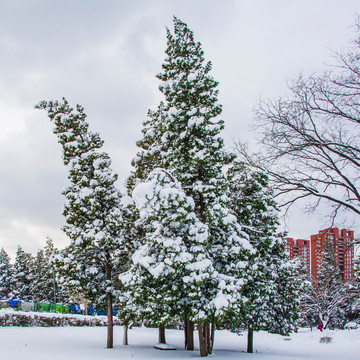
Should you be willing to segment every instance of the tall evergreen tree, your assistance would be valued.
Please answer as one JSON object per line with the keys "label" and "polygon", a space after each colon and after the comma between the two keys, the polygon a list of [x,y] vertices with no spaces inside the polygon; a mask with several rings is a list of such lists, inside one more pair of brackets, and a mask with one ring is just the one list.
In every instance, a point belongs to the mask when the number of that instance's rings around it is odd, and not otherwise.
{"label": "tall evergreen tree", "polygon": [[[210,62],[205,63],[204,53],[199,42],[195,42],[193,33],[185,24],[174,16],[174,35],[167,29],[167,40],[166,59],[162,66],[163,72],[157,75],[162,82],[158,89],[165,95],[164,111],[168,117],[166,131],[163,137],[166,156],[167,168],[176,169],[177,176],[185,189],[193,196],[197,194],[195,198],[198,207],[206,200],[201,195],[207,188],[216,185],[209,183],[211,179],[219,179],[223,166],[231,162],[235,156],[224,151],[224,141],[219,135],[224,126],[224,121],[216,118],[222,113],[222,108],[217,99],[218,92],[217,88],[218,84],[210,74],[212,66]],[[201,191],[201,186],[205,186],[205,190]]]}
{"label": "tall evergreen tree", "polygon": [[48,301],[52,302],[54,295],[52,295],[52,300],[49,296],[48,287],[48,277],[50,274],[50,281],[53,277],[53,274],[48,272],[48,265],[45,258],[44,254],[44,250],[40,249],[37,253],[34,259],[33,269],[34,273],[33,279],[31,283],[31,293],[34,301],[41,302],[48,302]]}
{"label": "tall evergreen tree", "polygon": [[0,253],[0,299],[8,299],[9,295],[11,291],[12,277],[12,270],[10,262],[10,258],[9,256],[4,249],[5,248],[1,248]]}
{"label": "tall evergreen tree", "polygon": [[34,275],[33,268],[33,262],[34,260],[30,253],[26,253],[19,245],[18,247],[15,258],[12,285],[10,296],[13,299],[27,301],[33,300],[31,292],[31,284],[33,280]]}
{"label": "tall evergreen tree", "polygon": [[257,251],[256,256],[251,258],[250,279],[243,289],[243,293],[249,301],[246,305],[241,308],[238,314],[230,313],[231,318],[229,322],[233,326],[244,327],[248,328],[248,352],[253,352],[253,331],[260,330],[265,330],[286,335],[297,327],[300,281],[296,274],[296,264],[289,262],[285,255],[282,234],[278,233],[279,222],[277,209],[267,175],[263,172],[255,169],[248,163],[241,161],[235,161],[228,172],[228,179],[230,186],[230,199],[231,207],[235,212],[239,221],[248,235],[251,243]]}
{"label": "tall evergreen tree", "polygon": [[[223,173],[223,167],[231,163],[235,156],[224,150],[224,142],[220,135],[224,127],[224,121],[216,118],[221,114],[222,108],[217,99],[218,92],[217,88],[218,84],[211,76],[211,63],[205,61],[200,43],[194,41],[193,33],[185,24],[174,16],[174,34],[167,28],[167,41],[166,58],[162,67],[164,71],[156,76],[161,80],[160,91],[164,94],[165,98],[156,111],[149,111],[149,120],[144,123],[144,138],[137,143],[141,150],[133,161],[135,169],[128,181],[130,192],[137,183],[145,180],[150,171],[156,167],[160,167],[172,173],[180,182],[187,195],[194,199],[196,216],[208,227],[208,238],[206,242],[206,251],[210,254],[213,265],[218,276],[216,282],[209,283],[207,307],[203,308],[201,319],[197,317],[202,355],[207,355],[213,348],[208,324],[221,320],[229,307],[240,306],[241,300],[241,289],[246,281],[246,269],[249,257],[253,251],[235,217],[227,205],[228,186]],[[193,350],[193,341],[192,337],[193,325],[191,320],[192,310],[185,317],[185,348]]]}
{"label": "tall evergreen tree", "polygon": [[78,275],[86,272],[86,265],[87,264],[79,264],[76,258],[76,250],[73,243],[72,243],[53,256],[52,264],[55,268],[56,276],[56,284],[61,296],[67,299],[71,302],[77,302],[81,301],[93,303],[99,310],[106,311],[106,304],[104,304],[104,298],[102,292],[103,286],[104,286],[102,277],[95,273],[87,272],[86,278]]}
{"label": "tall evergreen tree", "polygon": [[33,270],[34,274],[31,286],[31,291],[34,301],[54,303],[59,302],[64,302],[66,297],[56,280],[56,270],[53,261],[53,257],[57,252],[51,239],[47,238],[45,249],[40,249],[34,259],[34,268]]}
{"label": "tall evergreen tree", "polygon": [[[162,101],[156,111],[148,110],[148,118],[143,123],[143,138],[135,142],[139,150],[131,163],[134,169],[126,182],[127,191],[129,196],[131,196],[135,186],[139,183],[146,181],[149,174],[156,168],[165,168],[164,163],[162,147],[162,137],[165,130],[166,121],[166,116],[164,112],[164,104]],[[139,212],[134,203],[129,203],[128,208],[129,212],[132,216],[131,223],[138,223],[136,226],[128,230],[131,235],[133,246],[132,251],[136,251],[137,246],[141,246],[140,244],[144,243],[144,229],[139,225]],[[139,314],[139,303],[130,305],[131,299],[123,295],[118,306],[127,310],[121,312],[125,324],[132,318],[139,316],[141,321],[144,316]],[[161,325],[159,328],[159,342],[165,342],[165,328]],[[127,344],[127,337],[123,343]]]}
{"label": "tall evergreen tree", "polygon": [[198,220],[194,212],[194,204],[191,198],[186,196],[181,186],[171,174],[161,169],[156,169],[149,176],[147,182],[138,184],[134,189],[133,196],[140,213],[140,218],[136,224],[145,230],[145,235],[140,245],[132,257],[133,265],[128,272],[122,277],[129,290],[132,299],[138,307],[141,313],[140,318],[144,321],[157,325],[161,327],[171,320],[176,319],[183,313],[185,308],[190,308],[195,318],[207,306],[207,298],[204,292],[209,281],[213,280],[213,269],[212,264],[204,248],[204,244],[208,237],[207,227]]}
{"label": "tall evergreen tree", "polygon": [[123,227],[125,210],[121,202],[121,194],[115,186],[117,175],[110,169],[111,161],[109,155],[101,150],[103,143],[98,133],[89,131],[83,107],[77,105],[76,110],[70,107],[64,98],[62,102],[55,101],[41,102],[37,108],[46,110],[51,121],[54,125],[54,132],[63,148],[63,162],[69,169],[69,179],[72,183],[63,193],[66,198],[64,213],[67,224],[63,229],[71,241],[71,261],[76,261],[76,279],[87,294],[97,294],[98,300],[106,300],[108,316],[108,329],[107,348],[113,348],[113,325],[112,310],[113,296],[118,293],[116,285],[119,272],[123,271],[124,260],[127,256],[127,247]]}
{"label": "tall evergreen tree", "polygon": [[163,71],[157,76],[162,82],[159,88],[165,97],[163,109],[165,124],[165,130],[162,136],[161,158],[165,168],[172,172],[180,182],[187,195],[192,197],[195,203],[195,212],[199,219],[209,227],[208,251],[212,256],[213,265],[218,273],[218,283],[209,293],[210,299],[209,306],[202,320],[198,325],[202,357],[212,351],[208,328],[209,323],[223,316],[227,308],[239,302],[240,291],[245,282],[247,261],[252,250],[234,215],[227,206],[227,184],[222,171],[223,167],[233,161],[234,155],[224,151],[224,142],[219,133],[224,129],[224,121],[217,119],[222,110],[217,98],[218,92],[217,88],[218,84],[210,75],[211,63],[204,60],[204,53],[199,42],[195,42],[193,33],[185,24],[174,16],[174,35],[167,29],[167,40],[166,59],[162,66]]}
{"label": "tall evergreen tree", "polygon": [[[55,261],[55,257],[60,251],[55,247],[52,239],[48,237],[46,241],[46,244],[44,248],[44,256],[46,260],[46,265],[48,269],[47,278],[47,292],[49,299],[52,299],[52,295],[56,301],[60,303],[65,303],[69,301],[69,299],[63,286],[58,282]],[[54,297],[53,290],[55,290],[55,295]]]}
{"label": "tall evergreen tree", "polygon": [[[252,244],[256,246],[264,242],[270,243],[275,241],[281,247],[283,242],[279,240],[278,231],[279,225],[279,221],[277,205],[273,197],[273,192],[269,185],[269,180],[267,175],[262,171],[253,167],[248,162],[236,160],[228,170],[227,177],[229,183],[231,208],[232,207],[242,225],[243,229],[248,235]],[[258,252],[262,255],[266,254],[269,248],[265,247],[259,246]]]}

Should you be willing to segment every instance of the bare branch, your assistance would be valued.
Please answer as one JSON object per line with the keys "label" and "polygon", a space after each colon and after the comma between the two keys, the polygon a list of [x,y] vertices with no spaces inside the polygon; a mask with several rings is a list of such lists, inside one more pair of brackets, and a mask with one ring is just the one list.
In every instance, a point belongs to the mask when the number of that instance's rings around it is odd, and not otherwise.
{"label": "bare branch", "polygon": [[290,97],[271,101],[260,101],[255,109],[256,117],[255,129],[260,136],[260,143],[265,150],[261,153],[250,157],[246,148],[238,144],[236,148],[240,156],[244,157],[263,170],[268,172],[280,206],[290,206],[300,199],[309,198],[317,201],[324,200],[333,205],[333,217],[345,209],[360,215],[360,108],[360,41],[356,40],[352,49],[345,54],[337,53],[338,67],[320,75],[313,75],[307,78],[301,75],[289,85]]}

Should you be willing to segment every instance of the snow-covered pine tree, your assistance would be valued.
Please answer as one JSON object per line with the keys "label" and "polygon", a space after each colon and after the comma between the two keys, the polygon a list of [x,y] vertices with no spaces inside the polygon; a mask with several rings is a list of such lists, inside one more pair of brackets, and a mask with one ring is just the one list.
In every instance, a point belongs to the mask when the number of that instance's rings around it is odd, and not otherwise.
{"label": "snow-covered pine tree", "polygon": [[33,279],[31,285],[31,291],[34,301],[43,302],[54,303],[59,302],[63,302],[66,298],[62,292],[61,287],[57,284],[56,277],[56,270],[52,260],[53,255],[57,252],[52,241],[50,238],[47,238],[46,245],[44,249],[40,249],[37,253],[34,259],[34,274]]}
{"label": "snow-covered pine tree", "polygon": [[248,300],[246,306],[241,306],[238,314],[230,313],[229,326],[234,327],[246,327],[248,331],[248,352],[253,352],[253,331],[264,330],[282,334],[287,334],[296,328],[298,315],[297,310],[299,299],[299,280],[296,276],[296,265],[290,262],[287,258],[284,251],[284,241],[278,231],[279,222],[277,206],[272,193],[267,175],[263,172],[256,169],[244,161],[235,161],[229,169],[227,176],[230,186],[229,196],[231,205],[243,229],[248,235],[251,243],[257,251],[256,256],[251,258],[250,278],[243,290],[243,294]]}
{"label": "snow-covered pine tree", "polygon": [[1,247],[0,254],[0,300],[7,300],[11,291],[12,277],[12,269],[10,261],[10,258],[6,251],[2,248]]}
{"label": "snow-covered pine tree", "polygon": [[195,43],[193,33],[185,24],[174,16],[174,36],[167,28],[167,40],[166,59],[162,66],[163,72],[157,75],[162,82],[159,88],[165,97],[164,110],[168,119],[165,133],[163,139],[166,156],[167,168],[175,169],[182,186],[193,196],[198,193],[196,203],[202,202],[200,189],[193,189],[196,184],[207,186],[210,179],[217,179],[224,165],[230,163],[235,156],[224,151],[224,141],[219,135],[224,126],[224,121],[216,118],[222,113],[222,108],[217,99],[218,92],[217,88],[218,84],[210,74],[212,66],[210,62],[205,63],[203,51],[199,42]]}
{"label": "snow-covered pine tree", "polygon": [[[146,181],[148,175],[156,168],[164,168],[164,163],[162,157],[162,137],[165,130],[165,115],[163,110],[164,106],[162,101],[156,111],[148,110],[148,119],[143,122],[143,138],[137,141],[136,144],[140,149],[131,163],[134,169],[126,182],[127,191],[129,196],[131,196],[134,188],[138,183]],[[122,319],[126,324],[130,318],[134,318],[139,315],[137,310],[135,304],[131,304],[131,299],[124,295],[119,301],[119,307],[127,310],[121,312]],[[144,235],[144,230],[139,226],[130,229],[133,247],[134,252],[136,248],[136,245],[141,243]],[[129,212],[132,216],[131,223],[135,223],[139,218],[139,213],[134,203],[129,203],[128,208]],[[165,342],[165,327],[159,326],[159,342]],[[124,343],[127,343],[126,336]],[[133,311],[133,314],[128,313]]]}
{"label": "snow-covered pine tree", "polygon": [[[46,244],[44,248],[44,257],[45,257],[48,270],[47,279],[47,292],[50,300],[54,293],[49,289],[55,285],[55,297],[57,302],[62,303],[68,303],[69,299],[64,288],[58,283],[55,262],[55,256],[60,252],[55,246],[52,239],[49,237],[47,237]],[[55,279],[54,278],[55,273]]]}
{"label": "snow-covered pine tree", "polygon": [[91,302],[95,306],[98,311],[106,311],[108,305],[104,303],[102,277],[96,273],[92,274],[88,272],[86,277],[78,275],[86,272],[86,264],[81,264],[76,261],[76,250],[73,243],[71,244],[61,250],[52,257],[52,265],[54,266],[56,274],[56,283],[59,295],[67,299],[72,303],[81,303],[85,304]]}
{"label": "snow-covered pine tree", "polygon": [[133,198],[139,211],[140,217],[136,225],[141,227],[145,233],[138,248],[132,256],[133,265],[121,278],[129,293],[129,299],[139,311],[138,318],[146,322],[160,327],[172,320],[183,316],[185,309],[191,309],[193,318],[200,316],[203,309],[207,307],[208,300],[205,292],[208,284],[214,280],[212,263],[204,247],[208,238],[207,227],[199,221],[194,212],[194,204],[191,198],[186,196],[179,182],[168,172],[162,169],[155,169],[149,176],[146,182],[140,183],[136,186],[133,192]]}
{"label": "snow-covered pine tree", "polygon": [[101,150],[103,143],[98,133],[89,131],[83,107],[77,105],[76,110],[70,107],[65,98],[63,101],[42,101],[35,107],[47,111],[49,117],[54,126],[53,130],[63,148],[63,162],[69,169],[69,178],[71,185],[62,193],[67,197],[63,213],[67,223],[64,230],[71,240],[72,260],[76,262],[76,280],[80,282],[86,294],[97,294],[98,301],[106,300],[108,316],[108,329],[107,348],[113,348],[113,325],[112,310],[113,296],[118,294],[116,283],[119,272],[123,271],[124,260],[127,256],[127,246],[124,234],[124,208],[121,202],[121,194],[114,184],[118,176],[110,169],[111,161],[109,155]]}
{"label": "snow-covered pine tree", "polygon": [[218,285],[212,289],[211,298],[205,318],[198,325],[202,357],[211,351],[211,343],[208,329],[209,323],[224,315],[228,306],[237,302],[240,291],[245,282],[247,261],[252,249],[234,216],[226,205],[227,184],[222,171],[223,167],[233,161],[234,155],[224,151],[224,142],[220,134],[224,126],[223,120],[216,119],[222,110],[217,98],[218,92],[217,88],[218,84],[210,75],[211,63],[204,60],[204,53],[199,42],[195,42],[193,33],[185,24],[174,16],[174,35],[167,29],[167,40],[166,59],[162,66],[163,72],[157,75],[162,82],[158,89],[165,95],[164,110],[166,122],[166,130],[162,138],[164,155],[160,155],[165,161],[165,167],[175,175],[188,195],[194,199],[196,213],[200,220],[209,226],[208,250],[216,270],[219,274]]}
{"label": "snow-covered pine tree", "polygon": [[134,168],[130,176],[127,180],[127,189],[130,196],[131,196],[133,190],[137,183],[145,181],[150,173],[157,168],[164,168],[165,159],[161,158],[164,154],[162,142],[162,138],[166,128],[166,115],[164,112],[164,104],[162,101],[156,111],[148,110],[148,119],[143,122],[143,127],[142,132],[144,137],[136,142],[137,147],[140,148],[136,156],[131,163]]}
{"label": "snow-covered pine tree", "polygon": [[[54,282],[54,274],[49,271],[48,265],[44,254],[44,250],[40,249],[35,256],[33,265],[34,275],[33,279],[31,283],[31,293],[34,301],[41,302],[53,302],[54,296],[53,286]],[[50,285],[49,282],[49,275],[50,277]],[[52,296],[50,295],[52,291]],[[49,285],[51,286],[49,289]]]}
{"label": "snow-covered pine tree", "polygon": [[284,261],[278,257],[270,267],[269,272],[272,270],[275,275],[275,284],[276,292],[272,294],[270,301],[273,301],[270,316],[274,319],[267,328],[269,332],[283,335],[287,335],[298,328],[300,298],[303,288],[300,277],[298,276],[300,263],[296,261]]}
{"label": "snow-covered pine tree", "polygon": [[33,262],[34,260],[30,253],[26,253],[19,245],[17,250],[13,269],[12,284],[11,292],[9,296],[11,299],[18,300],[29,301],[33,300],[31,292],[31,283],[33,279],[34,274],[33,269]]}
{"label": "snow-covered pine tree", "polygon": [[[143,123],[143,138],[137,141],[136,144],[140,149],[131,163],[134,169],[126,181],[127,193],[131,197],[134,188],[137,184],[146,180],[148,175],[156,168],[163,168],[162,149],[162,136],[165,130],[165,115],[163,110],[164,106],[162,101],[156,111],[148,110],[148,117]],[[139,309],[136,310],[136,306],[129,297],[125,294],[118,299],[117,303],[118,307],[123,309],[119,314],[125,324],[139,316]],[[144,230],[139,226],[135,227],[131,226],[127,231],[131,239],[132,247],[131,252],[135,251],[138,245],[141,243],[141,239],[144,235]],[[139,218],[139,214],[134,203],[129,203],[127,207],[129,215],[129,224],[135,223]],[[163,328],[159,328],[159,339],[163,340],[165,331]],[[127,344],[127,335],[124,338],[124,345]]]}
{"label": "snow-covered pine tree", "polygon": [[283,241],[274,238],[278,233],[279,222],[277,205],[274,199],[272,190],[269,186],[269,181],[268,177],[264,172],[253,167],[245,161],[235,160],[227,172],[227,177],[230,193],[229,197],[232,207],[242,225],[243,230],[247,233],[252,244],[257,247],[259,243],[264,246],[259,246],[258,252],[262,255],[267,254],[271,244],[278,245],[278,250],[282,250],[283,245]]}

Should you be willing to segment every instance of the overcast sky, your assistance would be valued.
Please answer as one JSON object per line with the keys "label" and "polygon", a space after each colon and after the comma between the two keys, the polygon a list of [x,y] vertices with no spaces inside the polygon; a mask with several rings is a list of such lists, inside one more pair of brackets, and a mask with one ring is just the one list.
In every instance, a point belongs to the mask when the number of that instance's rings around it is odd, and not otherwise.
{"label": "overcast sky", "polygon": [[[190,0],[77,0],[0,0],[0,245],[13,257],[18,245],[33,253],[44,246],[48,235],[58,247],[65,247],[67,240],[61,230],[64,220],[62,214],[64,199],[61,192],[67,184],[67,170],[62,163],[61,150],[45,112],[34,110],[33,106],[41,100],[61,99],[64,95],[72,105],[79,103],[85,107],[91,130],[99,132],[113,161],[113,168],[119,175],[119,187],[123,189],[123,184],[130,171],[130,162],[137,150],[134,142],[141,137],[141,127],[149,108],[156,108],[161,97],[155,75],[160,72],[166,46],[166,26],[172,30],[172,16],[177,16],[194,31],[195,39],[202,43],[206,59],[213,62],[212,76],[219,82],[219,100],[224,110],[222,116],[226,126],[223,136],[227,145],[232,146],[234,140],[253,142],[254,134],[248,130],[253,118],[252,109],[259,97],[272,98],[287,94],[286,82],[302,72],[309,74],[323,69],[333,62],[332,51],[344,48],[355,35],[352,26],[360,9],[359,0]],[[292,237],[305,238],[328,225],[322,222],[322,215],[303,215],[298,211],[288,219],[286,228]]]}

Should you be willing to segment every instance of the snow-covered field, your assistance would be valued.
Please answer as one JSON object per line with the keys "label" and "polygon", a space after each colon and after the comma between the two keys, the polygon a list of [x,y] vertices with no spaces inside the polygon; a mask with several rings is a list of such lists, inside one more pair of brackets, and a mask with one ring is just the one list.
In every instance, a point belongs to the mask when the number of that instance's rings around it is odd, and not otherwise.
{"label": "snow-covered field", "polygon": [[[81,359],[94,360],[105,360],[112,359],[117,360],[138,359],[143,360],[168,359],[172,360],[199,357],[199,351],[183,351],[183,333],[178,330],[166,330],[167,343],[177,346],[177,350],[168,351],[158,350],[152,348],[157,341],[157,329],[141,328],[133,328],[129,330],[129,346],[122,346],[123,327],[116,325],[114,333],[114,349],[106,349],[106,327],[53,327],[49,328],[39,327],[0,327],[0,359],[23,360],[77,360]],[[254,354],[246,354],[246,333],[241,336],[225,331],[217,331],[214,352],[210,357],[219,360],[237,359],[272,360],[306,359],[315,360],[323,359],[342,360],[360,360],[360,329],[354,330],[332,331],[326,330],[322,333],[317,330],[301,329],[299,333],[286,337],[259,332],[254,334]],[[324,344],[319,342],[321,336],[329,336],[333,338],[332,343]]]}

